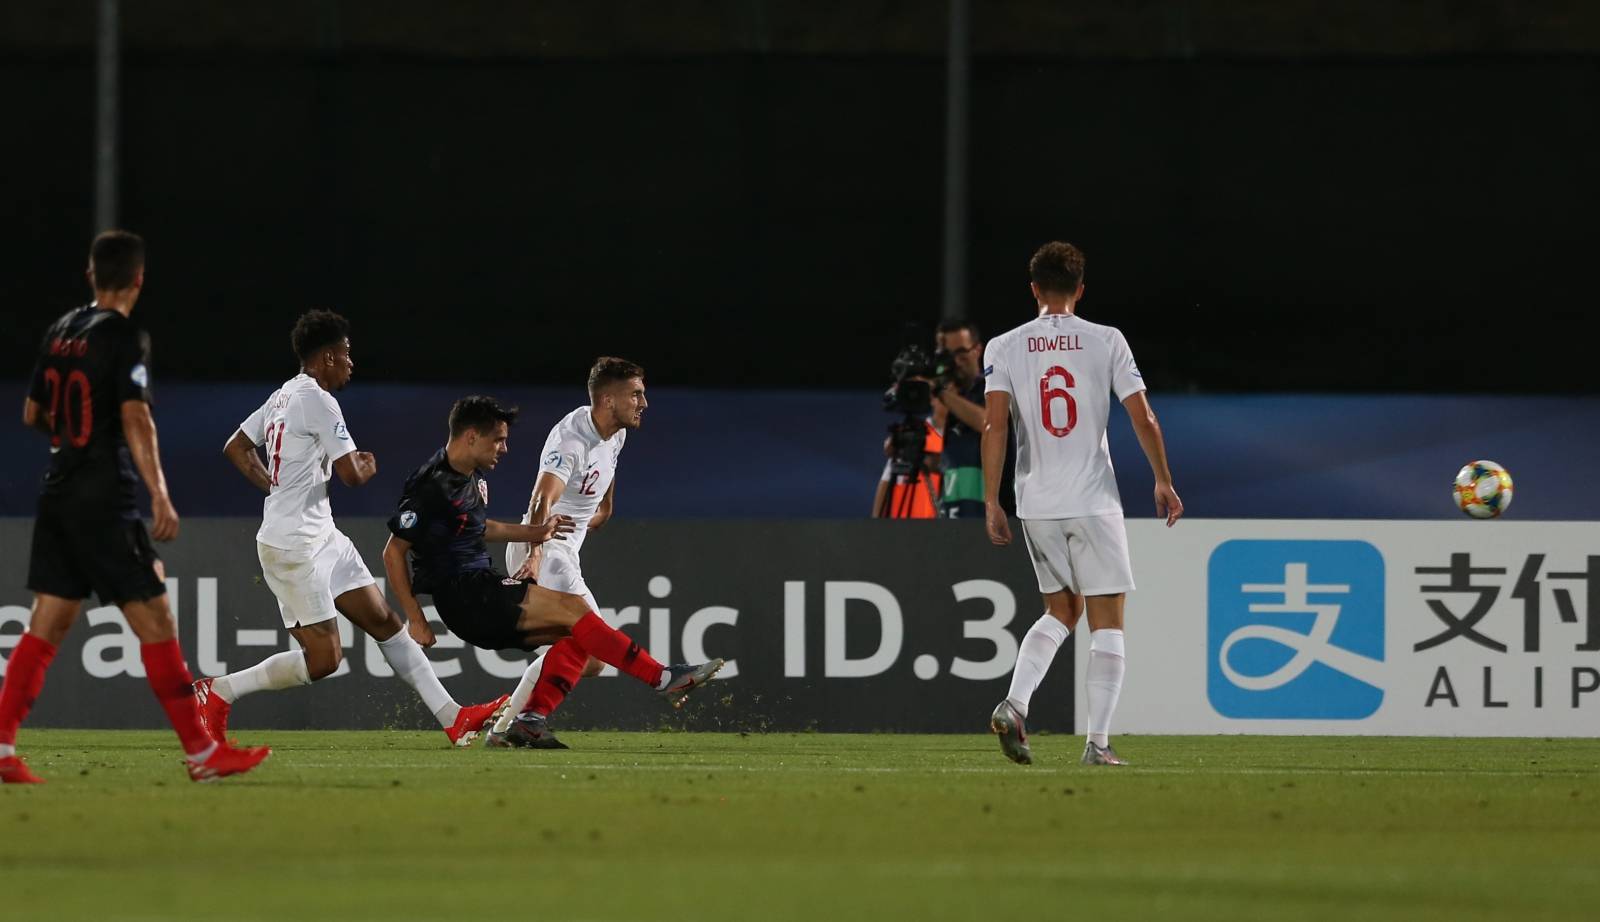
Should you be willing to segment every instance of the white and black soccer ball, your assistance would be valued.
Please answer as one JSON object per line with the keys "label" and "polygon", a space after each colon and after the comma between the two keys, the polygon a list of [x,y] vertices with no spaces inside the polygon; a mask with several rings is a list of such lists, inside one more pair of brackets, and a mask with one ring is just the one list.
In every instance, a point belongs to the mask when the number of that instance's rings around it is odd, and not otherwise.
{"label": "white and black soccer ball", "polygon": [[1513,496],[1513,481],[1508,471],[1497,463],[1485,460],[1477,460],[1464,465],[1457,474],[1454,483],[1454,498],[1459,508],[1469,516],[1480,519],[1491,519],[1500,516],[1511,503]]}

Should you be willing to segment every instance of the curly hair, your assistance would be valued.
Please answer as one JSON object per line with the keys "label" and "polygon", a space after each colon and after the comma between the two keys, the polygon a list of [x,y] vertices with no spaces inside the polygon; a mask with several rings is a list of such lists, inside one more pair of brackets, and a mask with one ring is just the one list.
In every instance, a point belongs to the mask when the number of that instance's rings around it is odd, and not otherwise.
{"label": "curly hair", "polygon": [[303,363],[309,361],[320,349],[340,345],[349,334],[350,324],[345,318],[334,312],[322,310],[311,310],[300,316],[291,332],[291,344],[295,354]]}

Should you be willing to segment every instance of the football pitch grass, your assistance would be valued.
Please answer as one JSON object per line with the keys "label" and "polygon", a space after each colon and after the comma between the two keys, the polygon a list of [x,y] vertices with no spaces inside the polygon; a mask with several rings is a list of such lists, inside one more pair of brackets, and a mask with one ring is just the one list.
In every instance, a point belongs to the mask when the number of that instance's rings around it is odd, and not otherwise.
{"label": "football pitch grass", "polygon": [[1595,918],[1600,909],[1600,741],[1226,737],[1123,737],[1117,748],[1136,765],[1123,769],[1079,767],[1080,738],[1036,735],[1033,767],[1010,765],[989,736],[567,732],[568,752],[450,750],[437,733],[240,731],[244,741],[273,744],[275,756],[253,774],[200,786],[187,781],[166,732],[25,730],[18,742],[47,785],[0,787],[0,917],[23,919],[536,919],[541,920],[842,919],[1388,919]]}

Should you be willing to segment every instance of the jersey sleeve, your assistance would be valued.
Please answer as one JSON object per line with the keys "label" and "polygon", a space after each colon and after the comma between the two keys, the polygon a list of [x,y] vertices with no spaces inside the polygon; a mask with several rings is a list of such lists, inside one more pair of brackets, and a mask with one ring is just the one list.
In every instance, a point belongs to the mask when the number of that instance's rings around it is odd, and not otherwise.
{"label": "jersey sleeve", "polygon": [[565,484],[577,469],[582,455],[580,443],[574,439],[563,439],[553,447],[548,447],[540,461],[539,474],[552,473]]}
{"label": "jersey sleeve", "polygon": [[276,395],[264,403],[239,424],[238,431],[244,434],[256,445],[262,445],[266,439],[266,421],[268,413],[268,409]]}
{"label": "jersey sleeve", "polygon": [[1121,331],[1115,331],[1111,346],[1111,375],[1112,389],[1120,402],[1133,394],[1146,388],[1127,341]]}
{"label": "jersey sleeve", "polygon": [[407,483],[395,512],[387,522],[388,529],[395,536],[414,545],[420,543],[425,535],[428,522],[439,515],[436,491],[427,477],[419,477]]}
{"label": "jersey sleeve", "polygon": [[1002,392],[1012,394],[1013,388],[1007,369],[1003,368],[1003,340],[990,341],[985,350],[984,366],[981,372],[984,382],[984,393]]}
{"label": "jersey sleeve", "polygon": [[336,400],[332,396],[319,389],[312,399],[302,401],[302,410],[307,431],[317,442],[330,461],[335,461],[357,449],[343,419],[341,410]]}
{"label": "jersey sleeve", "polygon": [[149,336],[143,331],[131,327],[116,338],[113,368],[118,404],[135,399],[147,403],[151,400],[149,385]]}

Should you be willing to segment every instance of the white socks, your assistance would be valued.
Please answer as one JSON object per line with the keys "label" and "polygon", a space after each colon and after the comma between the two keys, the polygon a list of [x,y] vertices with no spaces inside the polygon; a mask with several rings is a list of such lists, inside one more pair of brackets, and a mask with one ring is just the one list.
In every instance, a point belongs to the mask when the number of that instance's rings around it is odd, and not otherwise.
{"label": "white socks", "polygon": [[425,706],[445,729],[452,727],[460,711],[460,707],[443,687],[421,647],[403,626],[394,636],[378,642],[380,650],[395,673],[417,692]]}
{"label": "white socks", "polygon": [[230,704],[245,696],[258,691],[283,689],[311,683],[303,651],[297,650],[278,653],[247,669],[214,679],[211,691]]}
{"label": "white socks", "polygon": [[495,723],[494,732],[504,733],[519,713],[527,706],[535,685],[541,673],[545,654],[541,653],[525,670],[510,698],[510,705]]}
{"label": "white socks", "polygon": [[1068,638],[1070,631],[1061,621],[1047,612],[1034,623],[1021,642],[1007,700],[1023,718],[1027,717],[1031,697],[1047,672],[1060,646]]}
{"label": "white socks", "polygon": [[1102,747],[1108,745],[1110,722],[1119,698],[1125,670],[1124,633],[1118,629],[1103,629],[1091,632],[1090,653],[1085,677],[1088,741]]}
{"label": "white socks", "polygon": [[0,758],[5,758],[15,756],[16,753],[14,744],[0,744]]}

